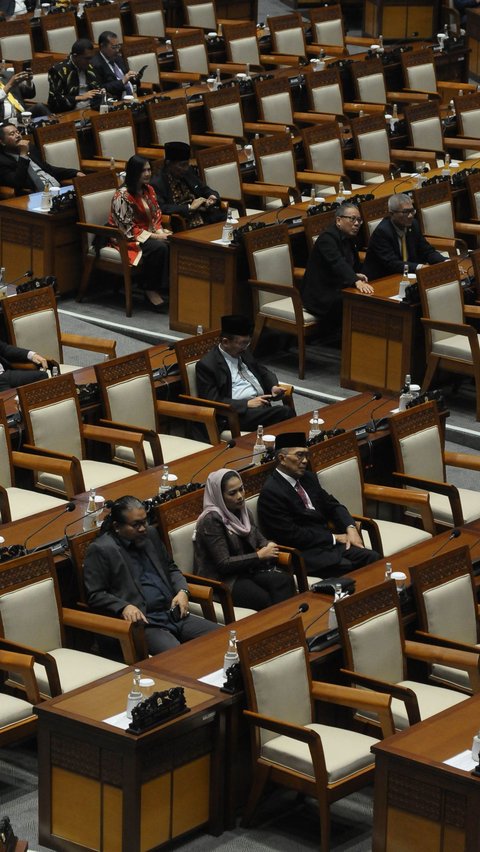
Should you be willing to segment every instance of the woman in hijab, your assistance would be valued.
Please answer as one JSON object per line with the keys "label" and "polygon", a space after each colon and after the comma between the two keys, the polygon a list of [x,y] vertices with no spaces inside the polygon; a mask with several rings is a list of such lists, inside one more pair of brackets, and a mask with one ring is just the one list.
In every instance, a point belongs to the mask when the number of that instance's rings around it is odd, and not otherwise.
{"label": "woman in hijab", "polygon": [[234,605],[259,610],[290,597],[295,593],[293,578],[287,573],[278,568],[276,564],[279,548],[276,543],[267,541],[256,526],[252,516],[245,504],[243,484],[238,472],[226,469],[221,469],[208,475],[205,490],[203,511],[198,520],[194,536],[195,574],[224,582],[230,587]]}

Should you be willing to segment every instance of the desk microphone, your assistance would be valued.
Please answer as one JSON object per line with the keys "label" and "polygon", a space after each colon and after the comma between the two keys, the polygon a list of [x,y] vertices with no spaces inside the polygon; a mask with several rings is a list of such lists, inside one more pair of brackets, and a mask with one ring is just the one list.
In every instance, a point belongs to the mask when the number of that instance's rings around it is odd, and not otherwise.
{"label": "desk microphone", "polygon": [[308,611],[310,607],[308,603],[304,602],[299,605],[297,611],[288,619],[290,620],[297,616],[298,615]]}
{"label": "desk microphone", "polygon": [[[307,644],[308,649],[312,650],[315,644],[320,640],[328,637],[329,631],[323,632],[315,635],[309,639],[306,636],[308,630],[320,619],[330,610],[333,604],[329,604],[329,606],[325,609],[310,622],[305,628],[305,636]],[[338,636],[338,629],[333,630],[335,631],[330,631],[333,635]]]}
{"label": "desk microphone", "polygon": [[14,285],[18,282],[24,278],[28,278],[32,276],[34,271],[30,270],[26,270],[26,271],[10,282],[6,282],[5,286],[9,286]]}
{"label": "desk microphone", "polygon": [[207,467],[211,464],[221,455],[228,449],[236,447],[236,440],[232,439],[226,442],[219,452],[211,459],[210,459],[198,469],[187,484],[187,491],[190,486],[194,485],[195,481],[200,473]]}
{"label": "desk microphone", "polygon": [[[66,547],[68,544],[67,532],[68,528],[81,521],[87,517],[96,513],[91,511],[87,511],[79,517],[70,522],[65,525],[64,530],[63,537]],[[103,507],[107,507],[107,500]],[[78,535],[79,533],[75,534]]]}
{"label": "desk microphone", "polygon": [[437,556],[448,543],[452,540],[458,538],[461,534],[461,530],[454,528],[447,539],[436,549],[430,558],[432,559]]}
{"label": "desk microphone", "polygon": [[45,523],[29,535],[26,539],[24,543],[24,548],[27,553],[31,553],[35,552],[39,547],[41,549],[44,545],[39,546],[28,551],[27,544],[28,542],[39,533],[51,524],[53,523],[64,514],[74,511],[76,507],[76,503],[72,500],[67,503],[58,514],[53,517],[48,519]]}
{"label": "desk microphone", "polygon": [[[236,472],[240,473],[245,470],[249,469],[256,466],[256,462],[252,462],[253,454],[253,447],[249,454],[235,459],[230,460],[226,462],[226,466],[233,464],[237,462],[247,460],[245,459],[250,459],[250,463],[236,470]],[[262,462],[259,463],[262,464]],[[268,463],[270,462],[265,462]]]}
{"label": "desk microphone", "polygon": [[352,411],[346,414],[337,421],[334,426],[332,430],[327,430],[327,437],[333,437],[342,434],[347,430],[343,429],[338,429],[339,424],[345,420],[352,416],[372,402],[377,400],[381,398],[383,394],[375,393],[371,398],[364,402]]}
{"label": "desk microphone", "polygon": [[[380,408],[381,408],[383,404],[383,399],[382,402],[378,405],[373,408],[370,414],[370,421],[365,428],[368,433],[375,433],[377,430],[377,422],[374,417],[374,413]],[[382,396],[380,393],[380,399]]]}

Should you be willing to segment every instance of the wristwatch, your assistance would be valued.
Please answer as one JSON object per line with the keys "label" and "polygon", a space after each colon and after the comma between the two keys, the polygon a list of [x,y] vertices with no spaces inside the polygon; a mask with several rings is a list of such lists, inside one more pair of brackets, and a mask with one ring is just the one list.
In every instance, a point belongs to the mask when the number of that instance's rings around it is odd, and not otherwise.
{"label": "wristwatch", "polygon": [[185,593],[189,599],[190,596],[190,593],[188,589],[189,588],[183,588],[178,591]]}

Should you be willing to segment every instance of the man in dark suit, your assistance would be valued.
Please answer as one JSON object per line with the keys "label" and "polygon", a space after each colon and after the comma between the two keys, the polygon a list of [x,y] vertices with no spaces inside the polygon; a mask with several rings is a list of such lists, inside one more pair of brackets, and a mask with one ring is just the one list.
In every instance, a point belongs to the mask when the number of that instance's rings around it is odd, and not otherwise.
{"label": "man in dark suit", "polygon": [[[42,356],[33,351],[26,350],[0,341],[0,391],[2,391],[47,378],[46,370],[48,365],[46,359]],[[11,369],[11,362],[25,363],[29,361],[39,366],[42,370],[16,369]]]}
{"label": "man in dark suit", "polygon": [[227,211],[219,207],[220,201],[219,193],[213,189],[201,183],[197,174],[189,163],[191,152],[190,146],[182,142],[169,142],[164,145],[165,158],[163,169],[155,175],[149,183],[154,187],[161,211],[167,215],[179,214],[186,220],[188,229],[203,225],[222,221],[226,219]]}
{"label": "man in dark suit", "polygon": [[[196,363],[197,393],[202,398],[231,405],[238,412],[241,431],[254,431],[258,425],[272,425],[294,416],[292,410],[283,404],[277,405],[285,391],[278,386],[276,375],[258,362],[247,349],[251,340],[252,324],[247,318],[237,315],[228,315],[221,318],[222,327],[219,344]],[[271,396],[276,397],[273,406]]]}
{"label": "man in dark suit", "polygon": [[116,34],[111,31],[104,31],[98,36],[99,51],[91,58],[91,64],[95,71],[99,85],[106,90],[107,94],[115,99],[120,100],[124,94],[133,94],[132,83],[136,83],[137,75],[135,71],[130,71],[125,60],[121,54],[121,44]]}
{"label": "man in dark suit", "polygon": [[305,309],[324,321],[325,328],[333,329],[341,324],[342,299],[341,294],[343,288],[356,287],[361,293],[372,294],[373,290],[365,274],[360,273],[360,264],[356,241],[362,220],[358,208],[345,201],[336,211],[335,223],[328,227],[318,236],[308,260],[301,288],[302,301]]}
{"label": "man in dark suit", "polygon": [[[347,508],[321,487],[315,474],[307,470],[308,452],[304,433],[285,433],[278,436],[275,443],[277,468],[266,481],[258,497],[258,511],[259,525],[265,535],[280,544],[297,548],[303,556],[308,574],[320,576],[340,576],[344,573],[371,563],[380,558],[379,554],[364,547],[354,521]],[[328,527],[329,522],[333,525],[335,533]]]}
{"label": "man in dark suit", "polygon": [[149,528],[144,504],[134,496],[124,496],[113,503],[110,514],[103,523],[99,537],[93,541],[87,549],[84,568],[84,581],[90,607],[97,611],[122,618],[129,622],[140,622],[144,624],[147,644],[150,654],[156,654],[214,630],[219,626],[189,613],[188,590],[185,578],[174,562],[168,555],[156,529]]}
{"label": "man in dark suit", "polygon": [[418,222],[414,219],[415,209],[411,198],[405,194],[398,194],[390,197],[388,201],[389,216],[385,218],[378,224],[370,238],[363,267],[363,271],[369,280],[377,279],[389,275],[403,273],[405,265],[408,265],[408,271],[414,273],[424,265],[442,263],[445,259],[422,235]]}
{"label": "man in dark suit", "polygon": [[82,176],[84,172],[53,166],[42,160],[38,151],[26,137],[22,137],[17,128],[11,124],[0,125],[0,184],[14,188],[16,195],[20,195],[43,190],[45,183],[55,186],[59,186],[62,180],[71,180],[77,176]]}
{"label": "man in dark suit", "polygon": [[49,90],[48,105],[53,112],[63,112],[78,109],[89,109],[91,99],[101,95],[101,89],[94,69],[91,63],[94,53],[92,41],[85,39],[78,39],[72,46],[71,53],[67,60],[54,64],[48,73],[49,81]]}

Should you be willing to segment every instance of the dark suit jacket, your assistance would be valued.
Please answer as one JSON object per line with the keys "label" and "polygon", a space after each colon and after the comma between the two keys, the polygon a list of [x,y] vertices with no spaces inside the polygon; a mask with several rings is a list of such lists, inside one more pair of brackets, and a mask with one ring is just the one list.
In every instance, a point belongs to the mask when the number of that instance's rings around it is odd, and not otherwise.
{"label": "dark suit jacket", "polygon": [[194,544],[194,573],[205,577],[223,582],[232,587],[237,577],[252,573],[263,567],[270,567],[274,560],[260,560],[257,554],[257,550],[265,546],[267,541],[257,528],[250,512],[251,529],[248,536],[242,536],[228,531],[221,517],[217,513],[211,512],[198,523]]}
{"label": "dark suit jacket", "polygon": [[28,354],[29,350],[17,347],[2,341],[0,341],[0,362],[5,370],[10,369],[12,362],[28,362]]}
{"label": "dark suit jacket", "polygon": [[[105,88],[108,94],[117,99],[121,99],[123,93],[125,89],[125,85],[116,76],[114,72],[98,52],[93,57],[91,61],[91,65],[94,69],[100,87]],[[123,74],[128,73],[128,66],[123,57],[118,56],[115,61]]]}
{"label": "dark suit jacket", "polygon": [[[405,261],[402,259],[400,245],[397,233],[389,217],[380,222],[371,236],[362,270],[369,280],[373,280],[390,275],[403,272]],[[429,244],[421,232],[418,222],[414,219],[406,234],[406,242],[409,272],[414,273],[418,264],[434,264],[442,262],[446,259]]]}
{"label": "dark suit jacket", "polygon": [[[71,60],[68,59],[61,62],[54,64],[48,73],[49,83],[49,90],[48,105],[53,112],[63,112],[76,109],[76,97],[79,93],[79,77],[77,68]],[[94,69],[90,63],[86,70],[87,89],[101,88]],[[89,106],[87,101],[85,107]]]}
{"label": "dark suit jacket", "polygon": [[[36,191],[34,184],[28,174],[29,160],[24,157],[17,158],[10,154],[0,144],[0,185],[8,186],[14,188],[16,195],[20,195],[30,192]],[[68,169],[54,166],[42,160],[38,151],[34,146],[31,146],[29,158],[48,173],[55,177],[57,181],[69,180],[74,178],[77,173],[75,169]]]}
{"label": "dark suit jacket", "polygon": [[[247,412],[247,399],[236,400],[232,398],[232,383],[230,369],[217,346],[196,363],[197,393],[202,398],[229,404],[241,415]],[[279,384],[276,375],[254,359],[250,352],[246,351],[241,355],[242,359],[261,384],[263,391],[269,394],[273,386]]]}
{"label": "dark suit jacket", "polygon": [[[190,215],[187,203],[178,204],[174,202],[169,183],[165,176],[163,170],[152,178],[150,182],[155,190],[160,207],[163,213],[168,214],[177,213],[188,219]],[[192,192],[195,198],[203,197],[207,197],[213,194],[219,199],[219,193],[202,183],[193,168],[189,167],[182,179],[187,185]],[[196,211],[199,212],[204,215],[203,211]]]}
{"label": "dark suit jacket", "polygon": [[[142,588],[135,578],[128,557],[128,551],[112,533],[105,533],[93,541],[87,549],[84,568],[84,581],[89,605],[92,609],[117,616],[120,616],[124,608],[129,604],[136,606],[146,615],[146,603]],[[145,551],[158,573],[171,589],[172,597],[188,586],[185,578],[174,562],[168,555],[156,529],[148,527]]]}
{"label": "dark suit jacket", "polygon": [[333,223],[319,235],[309,256],[306,269],[301,288],[302,301],[306,309],[315,315],[321,317],[326,317],[336,302],[341,302],[341,289],[354,286],[360,266],[357,248],[355,243],[351,241],[354,263],[352,267],[346,256],[346,246],[340,230]]}
{"label": "dark suit jacket", "polygon": [[340,557],[333,542],[332,533],[326,523],[331,522],[337,532],[343,533],[354,521],[347,508],[338,502],[335,497],[329,494],[319,485],[317,477],[314,473],[307,471],[301,479],[301,484],[309,496],[316,511],[307,509],[302,500],[291,485],[280,473],[274,471],[266,481],[260,493],[257,504],[259,525],[266,537],[281,544],[299,549],[305,561],[307,570],[318,574],[318,567],[326,567],[338,564]]}

